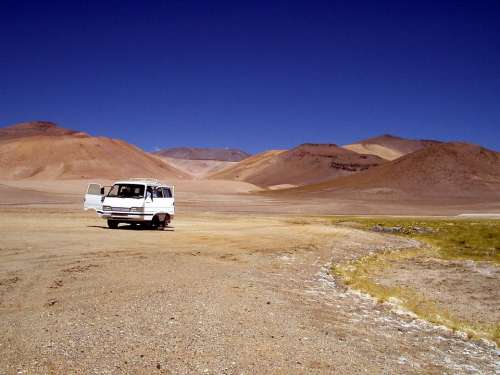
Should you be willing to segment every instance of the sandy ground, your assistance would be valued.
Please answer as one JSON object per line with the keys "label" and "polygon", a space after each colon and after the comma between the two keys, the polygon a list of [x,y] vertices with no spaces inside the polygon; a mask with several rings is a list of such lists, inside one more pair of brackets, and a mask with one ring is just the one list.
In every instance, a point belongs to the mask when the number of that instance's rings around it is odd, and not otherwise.
{"label": "sandy ground", "polygon": [[[203,196],[193,188],[177,192],[178,215],[167,231],[135,230],[127,227],[112,231],[92,212],[82,212],[77,199],[84,182],[68,182],[67,186],[38,183],[36,187],[20,183],[0,186],[0,326],[0,373],[87,373],[246,374],[263,373],[282,374],[329,373],[350,374],[495,374],[500,370],[498,349],[486,342],[468,340],[441,327],[436,327],[341,287],[329,276],[328,267],[334,262],[344,262],[376,251],[418,246],[413,240],[361,231],[353,228],[329,225],[322,219],[314,219],[308,224],[286,211],[287,204],[240,194],[214,182]],[[22,205],[17,204],[27,197],[33,201]],[[48,201],[44,204],[36,201],[41,197]],[[244,190],[247,184],[232,187]]]}
{"label": "sandy ground", "polygon": [[108,230],[93,214],[62,208],[5,208],[0,211],[0,225],[2,229],[0,279],[0,309],[2,328],[0,343],[0,372],[11,373],[194,373],[401,373],[475,373],[494,374],[498,353],[485,343],[467,341],[446,331],[407,316],[397,314],[367,299],[337,287],[324,268],[328,263],[344,261],[376,250],[415,245],[406,240],[321,224],[301,225],[287,217],[204,214],[187,214],[177,219],[170,231]]}
{"label": "sandy ground", "polygon": [[[178,213],[199,212],[247,213],[268,214],[288,214],[309,216],[314,215],[421,215],[439,216],[472,214],[473,215],[500,214],[500,201],[482,200],[422,200],[414,199],[410,200],[388,199],[387,194],[363,196],[334,195],[330,198],[304,197],[298,198],[287,196],[262,194],[262,189],[252,184],[239,181],[213,180],[172,180],[168,182],[176,187],[176,208]],[[88,183],[95,182],[110,185],[114,181],[98,180],[72,180],[50,181],[24,180],[0,180],[0,207],[11,205],[19,205],[36,207],[54,204],[77,208],[81,206],[82,199]]]}

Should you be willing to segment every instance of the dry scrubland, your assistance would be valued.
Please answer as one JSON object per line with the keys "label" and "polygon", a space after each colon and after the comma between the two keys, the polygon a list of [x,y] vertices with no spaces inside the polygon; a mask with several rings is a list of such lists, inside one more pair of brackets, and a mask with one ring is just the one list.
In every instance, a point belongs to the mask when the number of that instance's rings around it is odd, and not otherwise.
{"label": "dry scrubland", "polygon": [[[499,371],[499,352],[491,340],[498,339],[498,253],[498,221],[426,221],[420,226],[436,228],[451,222],[463,233],[461,225],[491,226],[484,233],[493,237],[480,242],[472,230],[455,247],[480,249],[480,254],[467,252],[457,255],[444,232],[414,235],[377,233],[367,230],[377,223],[410,225],[406,220],[315,217],[296,213],[377,208],[374,203],[345,201],[327,206],[324,201],[296,202],[251,194],[252,185],[217,181],[181,182],[178,190],[178,216],[168,231],[135,230],[127,227],[111,231],[93,213],[81,211],[79,202],[85,182],[12,181],[1,184],[0,221],[0,325],[0,373],[190,373],[239,374],[261,373],[422,374],[493,374]],[[419,290],[420,311],[403,300],[413,290]],[[449,325],[451,329],[422,320],[418,316],[433,320],[429,312],[448,318],[436,323]],[[349,287],[372,293],[373,299]],[[444,210],[463,210],[454,205]],[[407,211],[419,209],[406,206]]]}

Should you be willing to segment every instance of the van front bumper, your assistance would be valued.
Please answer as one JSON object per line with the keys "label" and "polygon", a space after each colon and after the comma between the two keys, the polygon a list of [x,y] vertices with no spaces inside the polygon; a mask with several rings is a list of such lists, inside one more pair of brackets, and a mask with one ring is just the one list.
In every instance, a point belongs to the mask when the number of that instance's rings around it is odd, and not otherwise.
{"label": "van front bumper", "polygon": [[105,211],[99,210],[97,212],[100,217],[104,219],[109,219],[137,221],[151,221],[154,215],[151,213],[147,213],[125,212],[121,212]]}
{"label": "van front bumper", "polygon": [[129,221],[140,222],[142,221],[147,222],[152,221],[154,216],[158,216],[160,221],[163,221],[165,218],[165,216],[168,216],[168,222],[172,221],[174,217],[174,214],[164,213],[149,213],[127,212],[105,211],[101,210],[97,210],[97,214],[104,219],[109,219],[123,221]]}

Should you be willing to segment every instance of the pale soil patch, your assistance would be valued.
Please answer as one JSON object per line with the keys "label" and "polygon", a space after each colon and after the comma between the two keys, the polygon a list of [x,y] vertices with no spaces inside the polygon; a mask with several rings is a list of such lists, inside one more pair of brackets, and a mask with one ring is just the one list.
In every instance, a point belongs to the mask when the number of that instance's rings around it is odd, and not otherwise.
{"label": "pale soil patch", "polygon": [[389,160],[394,160],[404,155],[403,153],[385,146],[374,144],[351,144],[342,147],[361,154],[369,154],[376,155],[384,159]]}
{"label": "pale soil patch", "polygon": [[296,185],[288,184],[281,184],[277,185],[273,185],[268,187],[268,189],[272,190],[276,190],[292,188],[296,187]]}

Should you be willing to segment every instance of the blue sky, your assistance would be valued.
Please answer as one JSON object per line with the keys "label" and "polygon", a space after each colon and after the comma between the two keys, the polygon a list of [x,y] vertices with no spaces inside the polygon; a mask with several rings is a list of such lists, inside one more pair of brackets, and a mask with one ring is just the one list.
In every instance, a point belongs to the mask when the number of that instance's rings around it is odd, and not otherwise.
{"label": "blue sky", "polygon": [[324,142],[342,144],[384,133],[406,137],[470,141],[500,151],[500,2],[496,0],[419,2],[389,1],[174,1],[38,2],[3,0],[0,5],[0,126],[28,120],[51,120],[65,127],[126,140],[150,151],[158,147],[185,146],[236,147],[252,152],[275,148],[288,148],[303,142]]}

